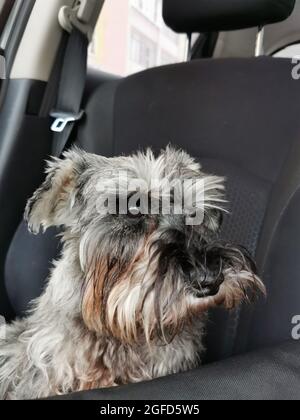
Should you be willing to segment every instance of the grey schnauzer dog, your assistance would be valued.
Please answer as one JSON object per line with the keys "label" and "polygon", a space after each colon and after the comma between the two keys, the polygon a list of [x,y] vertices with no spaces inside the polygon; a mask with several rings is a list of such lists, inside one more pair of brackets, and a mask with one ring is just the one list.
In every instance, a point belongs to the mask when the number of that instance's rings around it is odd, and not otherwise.
{"label": "grey schnauzer dog", "polygon": [[[76,148],[66,152],[63,159],[54,159],[48,164],[46,180],[29,201],[24,215],[32,232],[37,233],[51,226],[61,226],[63,249],[60,259],[55,262],[44,293],[32,305],[27,317],[7,327],[5,339],[0,340],[0,399],[34,399],[84,390],[115,386],[147,380],[187,370],[199,364],[204,347],[203,343],[206,315],[209,308],[220,306],[230,309],[265,289],[255,272],[255,267],[246,251],[236,246],[221,242],[217,237],[221,225],[224,179],[203,173],[199,164],[184,152],[169,147],[157,157],[150,151],[133,155],[129,157],[107,158],[86,153]],[[155,195],[150,186],[152,178],[158,179],[161,187],[168,181],[176,180],[186,189],[184,180],[193,179],[204,185],[203,218],[199,225],[185,222],[200,205],[196,200],[193,204],[193,209],[178,215],[172,206],[168,215],[160,211],[149,214],[140,210],[140,201],[126,212],[120,211],[124,179],[116,174],[125,172],[130,180],[139,180],[150,187],[141,193],[149,200]],[[102,187],[107,185],[110,195],[118,182],[116,213],[108,212],[107,200],[102,199]],[[129,191],[128,208],[133,194]],[[169,197],[174,199],[172,190]]]}

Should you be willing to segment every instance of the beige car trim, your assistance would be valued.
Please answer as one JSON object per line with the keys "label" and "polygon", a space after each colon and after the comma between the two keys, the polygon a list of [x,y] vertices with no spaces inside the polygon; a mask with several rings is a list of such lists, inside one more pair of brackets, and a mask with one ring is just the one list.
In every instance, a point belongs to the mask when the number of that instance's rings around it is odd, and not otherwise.
{"label": "beige car trim", "polygon": [[58,19],[58,14],[61,7],[65,5],[70,6],[74,5],[74,0],[36,0],[36,2],[29,20],[21,42],[13,65],[10,78],[15,79],[28,79],[44,81],[48,81],[51,73],[56,55],[60,42],[62,33],[62,29],[59,24]]}

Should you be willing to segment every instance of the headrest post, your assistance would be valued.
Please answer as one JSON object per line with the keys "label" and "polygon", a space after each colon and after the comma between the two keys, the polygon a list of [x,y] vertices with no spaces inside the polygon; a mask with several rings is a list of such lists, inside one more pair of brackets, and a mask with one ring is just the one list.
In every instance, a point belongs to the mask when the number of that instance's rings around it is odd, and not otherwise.
{"label": "headrest post", "polygon": [[192,57],[192,33],[188,33],[190,34],[187,34],[188,38],[188,48],[187,57],[187,61],[191,61]]}
{"label": "headrest post", "polygon": [[265,28],[264,26],[260,26],[258,29],[257,38],[256,36],[256,41],[255,56],[258,57],[264,55],[264,42]]}

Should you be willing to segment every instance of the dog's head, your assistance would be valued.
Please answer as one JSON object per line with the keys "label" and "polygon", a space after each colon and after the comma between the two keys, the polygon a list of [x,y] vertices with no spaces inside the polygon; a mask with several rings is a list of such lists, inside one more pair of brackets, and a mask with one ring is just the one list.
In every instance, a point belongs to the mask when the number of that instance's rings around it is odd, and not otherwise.
{"label": "dog's head", "polygon": [[65,241],[73,241],[83,274],[82,313],[84,321],[90,330],[111,335],[126,343],[145,341],[171,340],[187,322],[214,306],[223,306],[230,309],[259,291],[264,291],[264,287],[255,273],[255,267],[246,251],[236,246],[221,243],[218,239],[218,233],[222,222],[224,182],[222,178],[202,173],[200,165],[184,152],[168,148],[157,158],[150,152],[110,159],[86,153],[77,149],[65,153],[63,160],[55,159],[48,164],[47,179],[28,202],[25,217],[32,232],[37,233],[41,226],[45,229],[51,226],[63,226],[66,232]]}

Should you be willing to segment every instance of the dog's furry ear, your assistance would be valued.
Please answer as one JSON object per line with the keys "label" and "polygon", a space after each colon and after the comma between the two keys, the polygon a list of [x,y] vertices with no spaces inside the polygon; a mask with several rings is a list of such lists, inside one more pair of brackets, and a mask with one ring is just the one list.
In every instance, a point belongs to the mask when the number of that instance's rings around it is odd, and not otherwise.
{"label": "dog's furry ear", "polygon": [[43,227],[44,231],[51,226],[58,226],[66,224],[69,215],[71,216],[72,205],[77,179],[83,169],[85,161],[85,154],[78,149],[75,148],[63,154],[63,159],[54,158],[47,163],[46,174],[46,179],[40,188],[34,194],[27,204],[24,217],[28,225],[30,231],[35,234],[39,233],[41,226]]}

